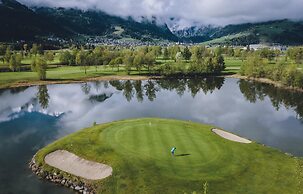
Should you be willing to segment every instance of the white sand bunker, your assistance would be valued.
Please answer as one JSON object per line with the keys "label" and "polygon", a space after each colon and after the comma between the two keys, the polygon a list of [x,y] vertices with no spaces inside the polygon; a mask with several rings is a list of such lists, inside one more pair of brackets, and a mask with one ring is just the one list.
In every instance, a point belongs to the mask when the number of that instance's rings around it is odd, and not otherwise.
{"label": "white sand bunker", "polygon": [[213,132],[222,137],[231,141],[242,143],[251,143],[251,141],[247,139],[243,138],[228,132],[218,129],[212,129]]}
{"label": "white sand bunker", "polygon": [[56,151],[48,154],[45,158],[45,163],[51,166],[76,176],[91,180],[97,180],[105,178],[111,175],[112,175],[112,169],[110,166],[103,164],[86,160],[82,158],[81,158],[74,154],[64,150],[58,150]]}

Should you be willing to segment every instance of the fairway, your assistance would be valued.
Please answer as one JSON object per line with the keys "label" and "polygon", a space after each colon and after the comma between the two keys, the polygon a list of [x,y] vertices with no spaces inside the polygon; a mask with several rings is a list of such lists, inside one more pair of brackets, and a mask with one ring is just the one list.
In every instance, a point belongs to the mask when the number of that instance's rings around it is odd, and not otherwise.
{"label": "fairway", "polygon": [[[103,180],[94,182],[94,186],[98,192],[115,193],[182,193],[203,192],[203,184],[207,182],[208,188],[208,193],[298,193],[302,187],[302,160],[288,156],[278,151],[255,143],[245,144],[230,141],[222,138],[211,131],[213,126],[199,124],[191,122],[161,119],[135,119],[115,122],[96,126],[75,133],[55,142],[39,151],[36,157],[37,162],[44,166],[47,171],[55,170],[44,164],[44,156],[55,150],[63,149],[71,152],[86,159],[106,164],[113,168],[113,175]],[[170,151],[173,146],[177,148],[175,156],[171,155]],[[62,176],[68,176],[64,172]]]}

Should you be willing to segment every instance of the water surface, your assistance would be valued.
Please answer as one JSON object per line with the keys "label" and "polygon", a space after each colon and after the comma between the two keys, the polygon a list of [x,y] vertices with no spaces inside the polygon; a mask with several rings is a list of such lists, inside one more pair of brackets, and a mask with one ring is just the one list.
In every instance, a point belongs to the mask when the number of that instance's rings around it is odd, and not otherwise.
{"label": "water surface", "polygon": [[303,125],[302,121],[303,111],[303,97],[302,93],[291,92],[286,90],[278,89],[270,85],[232,79],[216,78],[201,78],[199,79],[180,79],[145,81],[109,81],[78,84],[39,86],[6,90],[0,90],[0,189],[1,193],[28,193],[32,194],[39,193],[72,193],[72,191],[38,179],[28,168],[28,163],[37,150],[59,138],[85,127],[92,126],[94,122],[103,123],[121,119],[144,117],[158,117],[188,120],[215,125],[258,142],[298,156],[303,156]]}

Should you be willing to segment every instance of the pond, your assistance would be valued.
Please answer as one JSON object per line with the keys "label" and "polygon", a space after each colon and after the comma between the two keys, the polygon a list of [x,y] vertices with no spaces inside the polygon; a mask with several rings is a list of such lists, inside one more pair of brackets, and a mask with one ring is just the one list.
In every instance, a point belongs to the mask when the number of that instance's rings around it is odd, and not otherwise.
{"label": "pond", "polygon": [[271,85],[229,78],[201,78],[197,79],[174,79],[142,81],[105,81],[77,84],[55,85],[41,86],[0,90],[0,189],[1,193],[31,194],[40,193],[73,193],[70,190],[38,179],[28,168],[28,164],[34,154],[41,148],[59,138],[85,127],[92,126],[94,122],[103,123],[122,119],[142,117],[158,117],[188,120],[215,125],[247,138],[297,156],[303,156],[303,94],[276,88]]}

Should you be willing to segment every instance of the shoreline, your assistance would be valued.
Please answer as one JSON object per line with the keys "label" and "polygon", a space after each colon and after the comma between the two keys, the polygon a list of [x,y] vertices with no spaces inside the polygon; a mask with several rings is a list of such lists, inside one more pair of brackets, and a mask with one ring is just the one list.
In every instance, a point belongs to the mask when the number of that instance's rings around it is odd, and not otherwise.
{"label": "shoreline", "polygon": [[161,79],[164,77],[162,76],[139,76],[135,75],[133,76],[129,75],[121,76],[117,75],[115,76],[107,76],[93,77],[85,78],[77,80],[51,80],[39,81],[41,80],[33,81],[25,81],[15,82],[2,87],[1,85],[0,88],[1,89],[8,89],[21,87],[25,87],[38,86],[44,85],[63,84],[82,83],[88,82],[99,81],[104,81],[123,80],[146,80]]}
{"label": "shoreline", "polygon": [[[32,161],[29,165],[33,172],[37,175],[42,179],[46,179],[46,181],[50,181],[54,183],[59,186],[63,186],[71,189],[78,193],[91,194],[101,192],[98,190],[99,186],[104,186],[99,182],[94,182],[86,181],[72,174],[67,176],[66,173],[61,170],[54,167],[48,165],[45,161],[46,156],[53,152],[53,150],[66,150],[63,145],[68,145],[61,138],[55,142],[62,141],[57,144],[53,143],[47,146],[48,148],[44,147],[34,155]],[[266,157],[270,153],[274,154],[273,157],[277,154],[287,155],[283,157],[292,158],[297,161],[296,157],[283,152],[276,149],[263,144],[257,143],[245,138],[243,138],[232,133],[216,128],[209,128],[213,126],[206,126],[205,131],[210,131],[214,136],[214,141],[222,142],[223,148],[226,146],[225,141],[220,139],[221,138],[241,143],[249,143],[249,146],[261,146],[265,149],[271,150],[274,152],[264,152]],[[83,140],[75,135],[71,137],[75,139],[69,139],[74,140],[79,143]],[[220,134],[215,133],[214,129],[217,129],[224,133],[222,137]],[[114,121],[109,123],[125,122],[129,120],[123,120],[121,121]],[[175,122],[188,122],[192,123],[191,121],[177,120]],[[91,131],[87,131],[88,133],[82,134],[84,138],[88,134],[91,134]],[[106,127],[111,127],[108,122],[100,125],[106,125]],[[102,132],[102,129],[97,133],[91,135],[95,136],[97,134]],[[119,129],[122,125],[118,123],[119,124],[116,125]],[[144,119],[140,122],[148,123]],[[135,121],[138,119],[132,119],[128,121]],[[233,144],[233,146],[243,146],[239,144],[239,145]],[[42,157],[45,164],[41,162]],[[205,124],[197,123],[196,124],[203,125]],[[254,149],[251,151],[258,150],[260,149]],[[215,137],[219,134],[219,138]],[[77,177],[77,181],[73,179]],[[198,126],[192,125],[196,128]],[[47,151],[43,151],[44,148]],[[72,141],[67,140],[71,143]],[[227,145],[232,145],[231,143]],[[98,147],[100,145],[95,145]],[[245,142],[242,141],[245,139]],[[54,146],[52,147],[48,146]],[[268,158],[271,159],[271,157]]]}
{"label": "shoreline", "polygon": [[[60,173],[54,172],[48,170],[36,163],[35,156],[36,158],[37,152],[32,158],[28,165],[31,171],[39,177],[37,178],[44,180],[49,181],[59,186],[63,186],[68,188],[71,189],[77,193],[91,194],[95,194],[96,193],[95,189],[92,185],[92,184],[86,182],[78,179],[75,179],[76,176],[64,176]],[[61,169],[60,172],[62,172]]]}
{"label": "shoreline", "polygon": [[[139,75],[116,75],[112,76],[107,76],[93,77],[85,78],[77,80],[56,80],[34,81],[23,81],[12,83],[9,84],[4,86],[0,86],[0,89],[9,89],[23,87],[28,87],[45,85],[64,84],[83,83],[87,82],[100,81],[104,81],[125,80],[130,80],[134,81],[139,80],[151,80],[162,79],[166,77],[164,76],[159,76]],[[238,74],[235,74],[231,75],[214,75],[213,77],[235,78],[236,79],[246,80],[258,82],[262,83],[271,84],[278,88],[294,91],[301,92],[303,92],[303,88],[293,87],[283,85],[281,82],[271,80],[267,78],[256,78],[244,76]]]}
{"label": "shoreline", "polygon": [[243,76],[238,74],[235,74],[231,75],[226,75],[222,77],[228,78],[232,78],[245,80],[258,82],[262,83],[271,84],[276,87],[279,88],[287,90],[290,90],[299,92],[303,92],[303,90],[302,88],[286,86],[282,84],[282,83],[278,81],[274,81],[270,79],[266,78],[256,78],[245,76]]}

